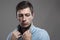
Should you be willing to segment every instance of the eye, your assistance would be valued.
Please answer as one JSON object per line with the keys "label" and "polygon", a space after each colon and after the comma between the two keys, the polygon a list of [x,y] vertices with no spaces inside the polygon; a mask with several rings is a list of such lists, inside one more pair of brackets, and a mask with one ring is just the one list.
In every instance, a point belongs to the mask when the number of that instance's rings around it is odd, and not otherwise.
{"label": "eye", "polygon": [[22,17],[23,17],[23,14],[20,14],[17,16]]}
{"label": "eye", "polygon": [[24,15],[28,17],[31,15],[28,13],[26,14]]}

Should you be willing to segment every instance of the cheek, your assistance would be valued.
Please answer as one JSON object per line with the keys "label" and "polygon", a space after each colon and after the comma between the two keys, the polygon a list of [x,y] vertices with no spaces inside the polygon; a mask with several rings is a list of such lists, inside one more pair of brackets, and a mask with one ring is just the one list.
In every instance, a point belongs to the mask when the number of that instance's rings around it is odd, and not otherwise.
{"label": "cheek", "polygon": [[28,20],[30,22],[33,20],[32,17],[29,17]]}
{"label": "cheek", "polygon": [[23,21],[21,20],[23,19],[18,17],[17,19],[19,22]]}

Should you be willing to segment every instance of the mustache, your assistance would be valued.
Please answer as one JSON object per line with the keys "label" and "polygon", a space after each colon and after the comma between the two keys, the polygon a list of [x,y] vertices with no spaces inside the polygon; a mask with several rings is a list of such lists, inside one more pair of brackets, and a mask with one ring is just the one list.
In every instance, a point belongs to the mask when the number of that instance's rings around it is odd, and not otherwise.
{"label": "mustache", "polygon": [[22,23],[23,23],[27,20],[23,20]]}

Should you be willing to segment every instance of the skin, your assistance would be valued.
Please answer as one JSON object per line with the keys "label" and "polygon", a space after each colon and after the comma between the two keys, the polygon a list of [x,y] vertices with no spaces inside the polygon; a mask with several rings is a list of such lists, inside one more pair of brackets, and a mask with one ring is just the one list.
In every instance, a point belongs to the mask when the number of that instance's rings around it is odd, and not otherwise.
{"label": "skin", "polygon": [[31,12],[29,7],[18,11],[17,14],[17,18],[20,24],[20,26],[25,27],[27,27],[32,23],[33,15]]}
{"label": "skin", "polygon": [[[28,6],[27,8],[20,10],[17,11],[17,16],[16,17],[19,22],[20,26],[24,27],[28,27],[32,22],[34,15],[33,13],[32,15],[30,8]],[[23,33],[22,38],[23,36],[23,40],[31,40],[31,34],[30,30],[27,30],[27,31]],[[17,40],[21,35],[20,36],[21,33],[16,30],[12,32],[12,36],[11,40]]]}

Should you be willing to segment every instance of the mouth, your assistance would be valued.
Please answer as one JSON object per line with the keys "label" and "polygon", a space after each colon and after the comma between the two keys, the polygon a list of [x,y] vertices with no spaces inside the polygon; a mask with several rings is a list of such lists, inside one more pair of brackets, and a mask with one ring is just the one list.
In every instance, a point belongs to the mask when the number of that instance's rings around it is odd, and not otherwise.
{"label": "mouth", "polygon": [[28,23],[22,23],[22,26],[28,25]]}

